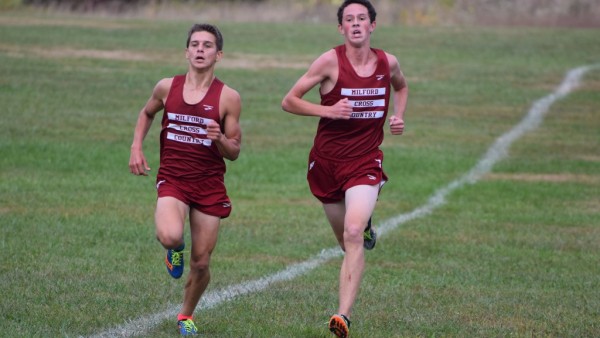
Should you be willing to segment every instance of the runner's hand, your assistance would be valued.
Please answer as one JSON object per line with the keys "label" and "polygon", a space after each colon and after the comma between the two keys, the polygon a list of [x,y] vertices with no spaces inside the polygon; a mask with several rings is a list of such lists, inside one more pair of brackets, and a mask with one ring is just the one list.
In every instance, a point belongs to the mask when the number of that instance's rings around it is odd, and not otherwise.
{"label": "runner's hand", "polygon": [[352,106],[349,102],[348,98],[344,98],[332,106],[329,107],[329,114],[325,117],[332,119],[343,119],[347,120],[350,119],[352,112]]}
{"label": "runner's hand", "polygon": [[212,121],[207,124],[207,138],[214,141],[220,141],[223,135],[221,131],[220,125],[216,122]]}
{"label": "runner's hand", "polygon": [[143,153],[142,149],[137,150],[133,148],[131,151],[129,163],[130,172],[135,175],[144,176],[148,176],[147,172],[151,170],[150,169]]}
{"label": "runner's hand", "polygon": [[402,135],[404,130],[404,123],[403,119],[401,119],[394,115],[393,115],[389,118],[390,126],[390,130],[393,135]]}

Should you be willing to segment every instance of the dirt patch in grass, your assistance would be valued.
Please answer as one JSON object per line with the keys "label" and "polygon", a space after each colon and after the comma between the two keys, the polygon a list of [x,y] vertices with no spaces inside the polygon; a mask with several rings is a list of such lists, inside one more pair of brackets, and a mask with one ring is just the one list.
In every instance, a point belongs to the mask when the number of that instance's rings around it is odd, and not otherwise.
{"label": "dirt patch in grass", "polygon": [[[75,49],[66,47],[52,48],[32,48],[18,45],[0,44],[0,51],[14,57],[24,57],[33,56],[43,58],[57,58],[55,59],[78,58],[103,59],[126,61],[141,61],[177,64],[186,63],[183,54],[173,53],[145,53],[126,50],[107,50]],[[298,69],[306,69],[314,56],[298,56],[290,57],[271,55],[267,55],[236,53],[227,53],[220,62],[218,67],[243,69],[270,69],[275,68]]]}
{"label": "dirt patch in grass", "polygon": [[514,174],[504,173],[490,173],[483,178],[486,180],[506,180],[530,182],[546,182],[567,183],[571,183],[600,184],[600,175],[569,174],[568,173],[556,174],[543,174],[521,173]]}
{"label": "dirt patch in grass", "polygon": [[592,162],[600,162],[600,156],[592,155],[584,155],[580,157],[582,160]]}
{"label": "dirt patch in grass", "polygon": [[20,15],[12,17],[4,16],[0,16],[0,25],[5,26],[34,27],[40,26],[67,27],[95,28],[110,29],[126,29],[131,28],[132,24],[129,24],[105,20],[83,20],[79,18],[69,19],[63,19],[46,17],[42,18],[30,17]]}
{"label": "dirt patch in grass", "polygon": [[151,61],[153,58],[158,59],[155,55],[151,56],[147,56],[141,53],[137,53],[129,51],[119,50],[114,50],[110,51],[104,50],[74,49],[66,47],[56,48],[28,48],[20,45],[0,44],[0,51],[9,55],[17,57],[23,57],[32,56],[44,58],[86,58],[107,59],[136,61]]}

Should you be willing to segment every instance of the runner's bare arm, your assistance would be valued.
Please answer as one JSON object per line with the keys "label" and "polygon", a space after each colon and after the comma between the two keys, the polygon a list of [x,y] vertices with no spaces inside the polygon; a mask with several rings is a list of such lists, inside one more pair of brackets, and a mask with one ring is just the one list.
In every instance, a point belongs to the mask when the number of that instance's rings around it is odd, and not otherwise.
{"label": "runner's bare arm", "polygon": [[207,127],[207,137],[214,141],[222,156],[232,161],[238,158],[241,148],[241,144],[242,134],[239,122],[241,111],[241,99],[239,93],[228,86],[224,86],[220,100],[222,126],[215,122],[211,122]]}
{"label": "runner's bare arm", "polygon": [[341,100],[333,106],[325,106],[307,101],[303,98],[306,93],[319,84],[323,87],[332,87],[337,79],[337,68],[338,66],[336,53],[333,49],[323,54],[312,63],[308,70],[294,85],[286,95],[282,102],[282,109],[290,113],[306,116],[314,116],[335,119],[349,119],[353,110],[347,99]]}
{"label": "runner's bare arm", "polygon": [[393,102],[393,114],[389,117],[390,125],[390,130],[393,135],[399,135],[403,134],[404,128],[404,113],[407,107],[408,91],[408,86],[405,77],[401,70],[399,62],[395,56],[387,54],[388,60],[390,67]]}
{"label": "runner's bare arm", "polygon": [[165,101],[172,83],[172,78],[166,78],[161,80],[156,84],[150,97],[139,113],[134,132],[133,143],[132,141],[129,164],[130,172],[135,175],[140,175],[147,176],[147,173],[150,169],[143,152],[143,142],[151,126],[155,116],[164,106]]}

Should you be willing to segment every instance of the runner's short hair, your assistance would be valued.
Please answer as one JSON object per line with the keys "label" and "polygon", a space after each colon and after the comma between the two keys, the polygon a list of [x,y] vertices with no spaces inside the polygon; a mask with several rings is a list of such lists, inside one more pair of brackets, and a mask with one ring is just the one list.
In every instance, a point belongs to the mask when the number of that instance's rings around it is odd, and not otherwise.
{"label": "runner's short hair", "polygon": [[377,15],[376,11],[374,7],[369,0],[345,0],[340,6],[337,13],[338,21],[339,24],[342,24],[344,8],[345,9],[348,5],[353,4],[359,4],[365,6],[368,10],[369,17],[371,23],[376,21],[376,15]]}
{"label": "runner's short hair", "polygon": [[194,33],[199,32],[205,31],[210,33],[214,35],[216,40],[217,50],[220,51],[223,49],[223,45],[224,43],[222,35],[218,28],[216,26],[209,24],[194,24],[189,30],[186,44],[186,48],[189,47],[191,37]]}

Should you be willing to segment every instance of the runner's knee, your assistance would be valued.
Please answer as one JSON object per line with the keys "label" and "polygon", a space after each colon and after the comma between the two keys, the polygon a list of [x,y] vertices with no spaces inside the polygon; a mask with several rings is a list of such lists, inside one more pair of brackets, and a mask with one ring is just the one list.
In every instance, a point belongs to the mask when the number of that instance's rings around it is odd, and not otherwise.
{"label": "runner's knee", "polygon": [[362,244],[363,238],[364,225],[356,223],[347,223],[345,224],[344,233],[344,241],[346,242],[350,241],[351,242],[361,242]]}
{"label": "runner's knee", "polygon": [[209,258],[211,258],[207,255],[200,255],[198,256],[194,256],[190,257],[190,269],[191,269],[201,274],[206,273],[209,271]]}
{"label": "runner's knee", "polygon": [[181,246],[183,244],[182,237],[180,234],[176,234],[171,232],[157,230],[156,235],[157,239],[163,246],[164,247],[168,249],[174,249]]}

